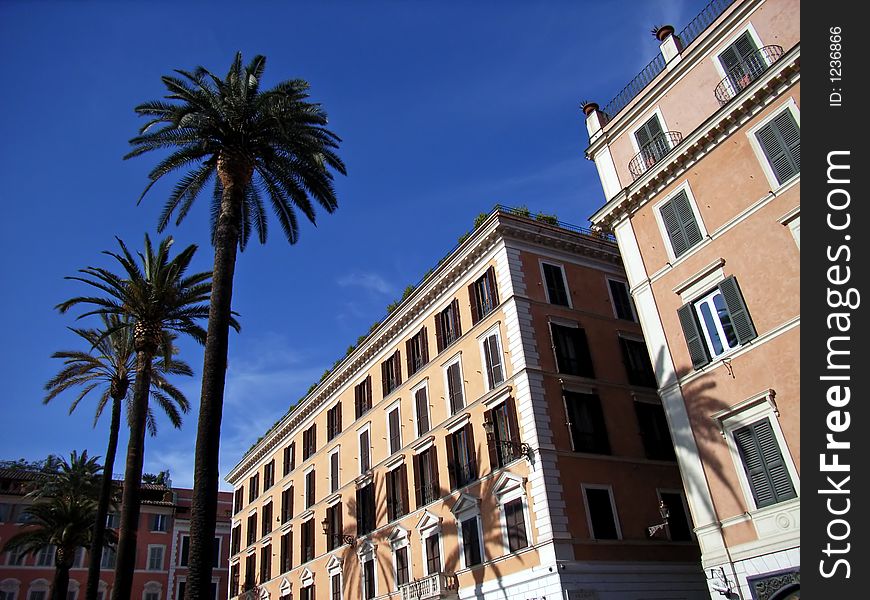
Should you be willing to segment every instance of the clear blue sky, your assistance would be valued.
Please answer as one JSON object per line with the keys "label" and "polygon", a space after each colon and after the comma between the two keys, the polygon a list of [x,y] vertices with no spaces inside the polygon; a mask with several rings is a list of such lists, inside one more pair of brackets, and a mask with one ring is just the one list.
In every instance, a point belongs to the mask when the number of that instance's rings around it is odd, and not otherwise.
{"label": "clear blue sky", "polygon": [[[202,65],[223,76],[236,51],[267,56],[264,87],[295,77],[310,81],[312,97],[326,108],[349,174],[338,179],[339,210],[332,215],[321,213],[316,228],[303,222],[299,244],[290,247],[270,214],[270,241],[263,247],[254,242],[238,257],[233,308],[241,314],[242,334],[232,336],[221,446],[222,478],[252,444],[362,334],[385,315],[385,308],[451,249],[476,216],[500,203],[555,215],[580,226],[604,200],[594,166],[582,156],[588,142],[579,102],[590,99],[605,105],[659,50],[650,28],[671,22],[679,32],[703,7],[707,0],[414,2],[349,0],[318,2],[0,2],[0,65],[4,77],[0,99],[0,230],[3,318],[0,459],[36,459],[77,449],[104,455],[109,413],[93,428],[95,397],[67,416],[72,392],[43,406],[43,385],[62,365],[51,352],[82,347],[67,329],[75,319],[52,309],[61,300],[87,292],[81,284],[63,279],[86,265],[117,267],[99,252],[116,248],[115,235],[137,249],[147,231],[152,237],[168,187],[155,187],[138,207],[135,202],[158,156],[121,161],[140,123],[132,107],[162,96],[161,74]],[[190,486],[202,356],[198,346],[185,343],[181,355],[197,370],[193,379],[177,381],[194,406],[180,431],[159,417],[159,436],[146,439],[146,473],[170,468],[174,485]],[[211,269],[206,196],[181,226],[168,228],[178,247],[197,243],[196,271]],[[122,472],[127,439],[123,432],[115,472]]]}

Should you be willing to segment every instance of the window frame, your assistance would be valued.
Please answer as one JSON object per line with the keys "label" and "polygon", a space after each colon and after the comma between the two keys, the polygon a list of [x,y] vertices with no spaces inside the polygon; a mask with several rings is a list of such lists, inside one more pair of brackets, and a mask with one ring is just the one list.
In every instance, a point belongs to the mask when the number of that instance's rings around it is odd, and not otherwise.
{"label": "window frame", "polygon": [[794,119],[799,129],[801,125],[800,118],[800,110],[794,98],[790,96],[786,101],[745,132],[751,147],[773,192],[776,192],[800,180],[800,171],[791,177],[780,183],[768,159],[763,147],[758,139],[758,131],[769,125],[784,112],[789,111]]}
{"label": "window frame", "polygon": [[[581,483],[582,494],[587,520],[590,535],[590,539],[608,541],[615,541],[623,539],[619,516],[612,487],[610,484],[599,484]],[[609,497],[616,538],[600,538],[595,535],[593,520],[587,495],[589,489],[607,492]]]}
{"label": "window frame", "polygon": [[[166,546],[162,544],[150,544],[147,546],[146,561],[146,571],[153,572],[159,572],[164,570],[166,550]],[[153,556],[152,552],[159,550],[159,565],[155,568],[152,567]]]}
{"label": "window frame", "polygon": [[[508,379],[507,374],[503,346],[501,341],[500,324],[498,322],[477,338],[480,352],[483,380],[486,391],[491,391],[501,386]],[[486,349],[487,342],[494,337],[497,351],[496,353],[500,360],[498,367],[501,372],[501,379],[497,382],[492,372],[496,366],[489,364],[490,356]]]}
{"label": "window frame", "polygon": [[[369,422],[357,429],[357,448],[358,450],[357,459],[359,470],[359,475],[364,475],[372,470],[373,464],[371,433],[371,423]],[[362,441],[363,434],[366,434],[368,442],[364,449]],[[364,464],[363,457],[365,456],[367,464],[367,468],[363,468]]]}
{"label": "window frame", "polygon": [[[447,415],[456,415],[466,408],[466,395],[464,383],[465,383],[462,362],[462,353],[461,351],[442,364],[442,369]],[[459,394],[463,403],[454,410],[453,399],[453,395],[451,395],[450,384],[449,369],[455,365],[458,365]]]}
{"label": "window frame", "polygon": [[[572,452],[587,454],[604,455],[612,455],[612,448],[610,442],[610,434],[602,402],[597,390],[591,389],[582,390],[570,388],[565,388],[562,393],[563,406],[565,410],[566,423]],[[597,401],[597,414],[590,415],[593,421],[600,420],[602,432],[596,432],[595,427],[598,423],[590,423],[593,427],[592,436],[595,449],[579,448],[572,432],[572,421],[567,398],[568,394],[584,397],[590,397],[589,401]]]}
{"label": "window frame", "polygon": [[[414,407],[413,414],[415,439],[418,439],[430,431],[432,424],[430,398],[428,386],[428,376],[410,391]],[[424,391],[426,399],[425,406],[427,430],[421,432],[420,425],[420,416],[418,408],[418,392]]]}
{"label": "window frame", "polygon": [[[571,377],[579,377],[587,379],[596,379],[595,361],[593,357],[589,338],[585,327],[582,327],[580,323],[551,317],[548,322],[548,332],[550,336],[551,346],[553,352],[555,372],[561,375],[565,375]],[[564,365],[559,361],[559,347],[557,343],[557,337],[555,328],[559,328],[567,330],[576,329],[582,337],[585,342],[585,347],[580,349],[585,351],[586,357],[577,355],[576,360],[578,368],[576,373],[567,370],[563,370],[563,367],[567,368],[569,362],[567,356]],[[588,357],[588,372],[583,374],[583,359]],[[571,340],[566,338],[564,343],[568,344]]]}
{"label": "window frame", "polygon": [[[330,486],[329,484],[330,494],[337,492],[341,486],[340,476],[341,468],[340,445],[339,445],[329,452],[329,476]],[[338,457],[335,459],[332,457]]]}
{"label": "window frame", "polygon": [[[501,532],[502,550],[505,555],[523,551],[533,547],[531,520],[528,501],[525,491],[525,479],[506,471],[498,479],[494,487],[494,493],[499,509],[499,524]],[[506,511],[504,507],[508,504],[520,500],[524,523],[526,546],[515,550],[510,549],[510,533],[508,527]]]}
{"label": "window frame", "polygon": [[[660,235],[663,240],[669,263],[673,266],[676,261],[682,260],[691,255],[705,244],[709,236],[696,201],[687,180],[653,206],[653,211],[659,230]],[[674,250],[669,233],[661,213],[662,207],[678,197],[681,193],[685,193],[699,231],[700,239],[696,244],[687,247],[683,253],[677,256]]]}
{"label": "window frame", "polygon": [[[618,319],[636,323],[639,322],[638,314],[634,302],[628,282],[624,279],[608,276],[605,277],[607,285],[608,294],[612,305],[614,317]],[[616,300],[613,293],[612,284],[618,284],[623,287],[628,301],[628,306],[630,313],[630,318],[620,316]]]}
{"label": "window frame", "polygon": [[469,304],[471,308],[472,322],[472,327],[482,320],[494,311],[499,304],[499,298],[497,282],[494,266],[489,266],[486,270],[483,275],[477,278],[468,286],[469,298]]}
{"label": "window frame", "polygon": [[[386,447],[388,452],[387,455],[392,456],[401,451],[403,445],[401,399],[397,399],[384,410],[387,438],[387,442]],[[393,435],[391,417],[394,412],[396,413],[396,428],[397,426],[396,436]],[[397,438],[396,445],[394,448],[394,437]]]}
{"label": "window frame", "polygon": [[[556,262],[548,259],[539,259],[539,265],[542,287],[544,288],[545,298],[548,304],[556,306],[562,306],[573,310],[573,303],[569,286],[568,284],[566,271],[563,263]],[[557,268],[561,275],[561,281],[565,295],[567,304],[559,302],[554,302],[551,296],[546,274],[545,265]]]}

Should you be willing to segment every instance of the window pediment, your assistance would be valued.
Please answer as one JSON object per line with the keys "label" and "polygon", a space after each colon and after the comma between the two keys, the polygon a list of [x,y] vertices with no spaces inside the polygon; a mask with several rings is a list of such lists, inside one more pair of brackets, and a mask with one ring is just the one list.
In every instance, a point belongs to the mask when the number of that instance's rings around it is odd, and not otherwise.
{"label": "window pediment", "polygon": [[471,512],[479,513],[480,499],[463,493],[457,500],[451,509],[451,511],[457,518],[460,514],[464,515]]}

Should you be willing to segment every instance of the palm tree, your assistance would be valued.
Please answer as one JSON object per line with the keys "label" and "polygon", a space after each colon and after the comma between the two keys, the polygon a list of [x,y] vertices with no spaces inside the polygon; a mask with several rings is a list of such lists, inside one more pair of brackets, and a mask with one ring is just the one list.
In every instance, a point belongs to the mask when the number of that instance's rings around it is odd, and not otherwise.
{"label": "palm tree", "polygon": [[[112,405],[108,445],[105,457],[101,486],[89,556],[90,560],[85,600],[96,600],[100,576],[100,570],[107,515],[113,496],[113,472],[119,434],[122,402],[127,401],[130,416],[130,385],[135,376],[135,356],[132,323],[128,315],[113,315],[102,315],[103,329],[70,329],[88,344],[89,351],[70,350],[55,352],[52,357],[64,360],[64,366],[45,386],[47,394],[42,403],[47,403],[66,390],[77,388],[83,388],[70,406],[70,415],[91,391],[100,388],[102,392],[98,399],[94,420],[94,428],[109,400]],[[181,413],[188,413],[189,404],[185,396],[165,380],[165,375],[192,375],[192,369],[185,363],[174,358],[169,364],[162,359],[155,361],[151,387],[151,397],[156,401],[176,429],[181,427]],[[147,421],[151,436],[156,435],[155,421],[152,415]]]}
{"label": "palm tree", "polygon": [[[2,550],[20,553],[37,553],[47,547],[55,547],[55,574],[51,589],[53,600],[66,600],[69,581],[69,571],[74,562],[77,549],[88,547],[92,540],[93,528],[100,490],[100,465],[84,451],[80,456],[73,451],[70,461],[62,460],[53,463],[53,472],[34,474],[36,488],[29,495],[38,501],[24,509],[27,520],[26,527],[7,541]],[[114,544],[116,537],[110,530],[104,537],[104,544]]]}
{"label": "palm tree", "polygon": [[[188,276],[186,272],[196,250],[196,245],[190,245],[170,260],[169,252],[173,241],[171,237],[163,240],[155,251],[146,233],[144,253],[139,252],[142,268],[120,239],[121,253],[103,252],[119,261],[125,276],[120,276],[104,268],[88,267],[79,271],[84,275],[67,278],[86,283],[105,293],[102,297],[75,297],[57,306],[62,313],[79,304],[91,304],[93,308],[78,318],[93,314],[129,316],[132,323],[133,348],[135,355],[133,394],[129,411],[130,435],[128,443],[121,509],[120,536],[112,598],[118,600],[130,598],[134,568],[140,509],[140,489],[144,457],[144,440],[149,418],[148,399],[154,373],[154,358],[160,353],[167,364],[172,363],[172,341],[174,333],[185,334],[204,344],[205,332],[196,322],[207,315],[211,273],[203,272]],[[120,324],[102,333],[106,338],[116,331],[130,328],[129,324]]]}
{"label": "palm tree", "polygon": [[314,224],[315,212],[311,198],[329,213],[338,208],[331,169],[345,175],[345,166],[335,152],[341,139],[327,128],[327,115],[320,105],[308,101],[309,83],[299,79],[285,81],[266,91],[259,88],[267,59],[257,55],[245,67],[238,52],[224,79],[199,66],[192,72],[177,70],[176,75],[161,77],[168,92],[165,100],[148,102],[135,107],[138,114],[150,119],[130,141],[133,147],[125,159],[156,150],[172,151],[151,172],[143,197],[154,183],[170,172],[186,171],[175,186],[159,218],[158,231],[162,231],[175,213],[177,223],[184,219],[201,190],[213,181],[212,218],[212,240],[214,248],[214,275],[205,352],[195,457],[195,473],[191,520],[190,574],[186,586],[192,597],[205,596],[211,583],[211,561],[217,508],[219,448],[227,359],[233,279],[238,249],[244,249],[254,228],[261,243],[266,241],[266,212],[261,198],[267,194],[287,240],[292,244],[298,240],[297,208]]}

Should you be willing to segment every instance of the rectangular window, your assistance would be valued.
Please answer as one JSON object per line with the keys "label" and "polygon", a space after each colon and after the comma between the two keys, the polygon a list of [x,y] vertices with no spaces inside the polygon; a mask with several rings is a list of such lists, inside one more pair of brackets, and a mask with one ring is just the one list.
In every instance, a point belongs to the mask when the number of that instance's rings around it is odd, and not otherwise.
{"label": "rectangular window", "polygon": [[474,325],[481,319],[494,310],[498,303],[498,297],[494,267],[490,266],[482,277],[478,279],[468,287],[469,296],[472,315],[472,324]]}
{"label": "rectangular window", "polygon": [[362,580],[363,596],[364,600],[372,600],[375,596],[375,567],[373,558],[363,561],[362,570]]}
{"label": "rectangular window", "polygon": [[629,383],[633,385],[653,388],[657,387],[657,382],[646,345],[643,341],[626,338],[620,336],[619,339],[623,360],[626,370]]}
{"label": "rectangular window", "polygon": [[120,524],[120,517],[119,513],[111,512],[107,514],[106,527],[110,529],[115,529],[119,528]]}
{"label": "rectangular window", "polygon": [[101,568],[106,569],[114,569],[116,564],[117,554],[116,550],[108,547],[103,549],[101,557]]}
{"label": "rectangular window", "polygon": [[293,545],[293,535],[292,531],[289,531],[281,536],[280,557],[280,567],[281,573],[286,573],[292,569]]}
{"label": "rectangular window", "polygon": [[655,403],[635,402],[635,410],[644,447],[646,457],[655,460],[675,460],[674,446],[671,439],[665,414],[662,405]]}
{"label": "rectangular window", "polygon": [[665,504],[669,512],[668,521],[668,530],[670,539],[674,541],[691,541],[693,528],[686,512],[682,494],[675,492],[660,492],[661,501]]}
{"label": "rectangular window", "polygon": [[316,452],[316,422],[303,432],[303,460],[307,459]]}
{"label": "rectangular window", "polygon": [[448,366],[446,370],[447,390],[450,404],[451,414],[455,414],[464,408],[464,398],[462,377],[460,361],[458,360]]}
{"label": "rectangular window", "polygon": [[336,405],[327,411],[327,441],[330,441],[338,435],[342,430],[341,407],[341,402],[338,402]]}
{"label": "rectangular window", "polygon": [[[244,487],[239,487],[241,488],[236,489],[234,495],[234,514],[238,513],[243,507],[243,501]],[[111,527],[110,526],[107,519],[107,527]]]}
{"label": "rectangular window", "polygon": [[331,594],[331,600],[341,600],[341,575],[338,573],[330,576]]}
{"label": "rectangular window", "polygon": [[488,389],[491,390],[501,384],[505,379],[503,364],[502,355],[498,333],[494,332],[483,339],[482,344],[485,371],[487,377]]}
{"label": "rectangular window", "polygon": [[479,531],[478,526],[478,517],[475,516],[471,518],[461,522],[462,543],[465,562],[465,567],[470,567],[481,563],[481,548]]}
{"label": "rectangular window", "polygon": [[407,470],[404,463],[400,466],[387,473],[387,512],[389,521],[393,521],[403,516],[408,513],[408,497]]}
{"label": "rectangular window", "polygon": [[718,58],[725,72],[732,88],[728,96],[732,97],[745,87],[767,68],[767,64],[762,56],[757,52],[758,48],[754,40],[747,31],[721,53]]}
{"label": "rectangular window", "polygon": [[0,503],[0,522],[13,522],[12,516],[13,510],[14,505],[7,503]]}
{"label": "rectangular window", "polygon": [[41,548],[37,554],[35,562],[36,566],[50,566],[54,563],[55,550],[55,546],[49,545]]}
{"label": "rectangular window", "polygon": [[257,538],[257,513],[252,513],[254,514],[249,515],[247,521],[247,545],[250,545],[256,542]]}
{"label": "rectangular window", "polygon": [[441,493],[438,476],[437,455],[436,448],[433,446],[414,456],[413,463],[414,469],[415,489],[416,505],[418,508],[427,504],[441,497]]}
{"label": "rectangular window", "polygon": [[331,551],[343,544],[342,537],[344,535],[342,513],[342,502],[336,504],[328,507],[326,511],[327,530],[326,534],[327,538],[327,551]]}
{"label": "rectangular window", "polygon": [[406,342],[406,350],[408,377],[420,370],[429,360],[427,332],[425,325],[419,332]]}
{"label": "rectangular window", "polygon": [[260,555],[260,583],[263,584],[267,582],[271,579],[271,545],[267,544],[261,548]]}
{"label": "rectangular window", "polygon": [[637,322],[636,312],[629,291],[628,285],[622,281],[611,279],[607,279],[611,298],[613,304],[615,316],[619,319]]}
{"label": "rectangular window", "polygon": [[603,454],[609,454],[610,450],[606,427],[599,397],[595,394],[564,391],[563,393],[572,445],[572,449],[576,452],[583,452]]}
{"label": "rectangular window", "polygon": [[259,494],[259,472],[249,478],[249,503],[255,501]]}
{"label": "rectangular window", "polygon": [[387,396],[402,383],[401,372],[400,351],[396,349],[395,353],[381,364],[382,380],[383,396]]}
{"label": "rectangular window", "polygon": [[181,550],[179,560],[179,565],[183,567],[189,566],[190,537],[187,534],[181,537],[182,544],[181,545]]}
{"label": "rectangular window", "polygon": [[769,419],[766,418],[733,431],[733,435],[757,509],[797,497],[796,492]]}
{"label": "rectangular window", "polygon": [[427,388],[424,386],[415,391],[414,397],[415,401],[417,436],[419,437],[428,432],[430,428],[429,409],[428,395]]}
{"label": "rectangular window", "polygon": [[615,516],[615,511],[610,490],[606,488],[601,488],[583,487],[589,514],[589,518],[592,528],[592,535],[593,539],[620,539]]}
{"label": "rectangular window", "polygon": [[388,413],[388,420],[389,442],[390,454],[394,454],[400,450],[402,446],[401,437],[401,432],[400,411],[398,406],[397,406]]}
{"label": "rectangular window", "polygon": [[566,306],[570,306],[564,272],[561,266],[547,263],[542,263],[548,302],[552,304]]}
{"label": "rectangular window", "polygon": [[31,590],[28,596],[28,600],[47,600],[47,591],[41,590]]}
{"label": "rectangular window", "polygon": [[313,469],[305,474],[305,509],[310,508],[315,502],[315,497],[316,493],[315,486],[315,472]]}
{"label": "rectangular window", "polygon": [[684,305],[678,310],[678,315],[684,334],[694,368],[698,369],[709,363],[712,359],[752,340],[758,336],[743,297],[735,278],[731,276],[724,280],[712,291],[698,300]]}
{"label": "rectangular window", "polygon": [[265,465],[264,464],[263,479],[263,491],[267,490],[274,485],[275,475],[275,463],[274,459]]}
{"label": "rectangular window", "polygon": [[261,535],[265,536],[272,532],[273,505],[271,501],[263,505],[262,510]]}
{"label": "rectangular window", "polygon": [[441,569],[440,551],[439,534],[436,533],[429,536],[425,539],[427,575],[431,575],[439,573]]}
{"label": "rectangular window", "polygon": [[339,452],[337,451],[330,454],[330,493],[336,492],[340,486],[340,459]]}
{"label": "rectangular window", "polygon": [[288,475],[291,471],[295,469],[295,441],[284,448],[283,455],[283,474],[284,476]]}
{"label": "rectangular window", "polygon": [[230,598],[240,595],[241,591],[240,582],[240,563],[236,563],[230,566],[230,580],[228,585],[229,589],[229,594]]}
{"label": "rectangular window", "polygon": [[[155,591],[146,591],[144,593],[143,600],[160,600],[160,593]],[[67,597],[67,600],[75,600],[77,592],[70,590]],[[1,594],[0,596],[0,600],[4,600]]]}
{"label": "rectangular window", "polygon": [[212,548],[213,555],[212,568],[221,568],[221,537],[215,537]]}
{"label": "rectangular window", "polygon": [[232,528],[231,539],[231,553],[234,555],[239,553],[241,548],[241,524],[239,523]]}
{"label": "rectangular window", "polygon": [[755,133],[757,139],[763,150],[778,183],[781,184],[800,173],[800,128],[794,116],[790,110],[784,110],[771,121]]}
{"label": "rectangular window", "polygon": [[396,583],[397,589],[401,586],[408,584],[410,580],[409,575],[408,550],[407,546],[402,547],[397,549],[395,554],[396,564]]}
{"label": "rectangular window", "polygon": [[455,341],[461,336],[461,328],[458,299],[454,299],[447,308],[436,314],[435,318],[436,328],[436,339],[438,352],[440,352]]}
{"label": "rectangular window", "polygon": [[487,434],[487,440],[491,469],[494,470],[500,468],[522,456],[519,432],[514,399],[510,396],[505,402],[485,413],[484,418],[484,423],[491,423],[492,432]]}
{"label": "rectangular window", "polygon": [[282,524],[290,521],[293,516],[293,503],[294,499],[293,492],[294,488],[292,486],[282,491],[281,500],[281,520]]}
{"label": "rectangular window", "polygon": [[509,551],[515,552],[528,546],[528,542],[522,499],[518,498],[504,504],[503,508],[507,532]]}
{"label": "rectangular window", "polygon": [[367,534],[373,530],[375,526],[375,503],[373,482],[356,490],[356,508],[357,536],[362,536]]}
{"label": "rectangular window", "polygon": [[651,116],[634,134],[638,146],[641,163],[637,171],[641,174],[657,162],[670,151],[671,146],[667,137],[664,133],[657,114]]}
{"label": "rectangular window", "polygon": [[301,544],[301,559],[302,563],[308,562],[314,558],[314,519],[312,518],[302,523]]}
{"label": "rectangular window", "polygon": [[251,554],[246,556],[245,580],[244,587],[245,590],[249,590],[253,589],[256,583],[256,553]]}
{"label": "rectangular window", "polygon": [[156,532],[166,532],[167,530],[168,515],[162,514],[153,514],[151,522],[151,531]]}
{"label": "rectangular window", "polygon": [[369,430],[368,427],[359,433],[359,454],[360,474],[363,474],[370,470],[371,466],[371,450]]}
{"label": "rectangular window", "polygon": [[475,456],[472,426],[469,422],[463,428],[447,436],[447,459],[451,490],[455,490],[465,486],[477,479],[477,464]]}
{"label": "rectangular window", "polygon": [[679,258],[690,249],[702,241],[702,235],[688,196],[685,189],[658,208],[675,258]]}
{"label": "rectangular window", "polygon": [[186,596],[186,581],[179,581],[178,587],[177,600],[185,600]]}
{"label": "rectangular window", "polygon": [[358,419],[366,412],[371,409],[372,403],[372,393],[371,376],[367,376],[365,380],[359,384],[355,386],[354,390],[355,394],[355,418]]}
{"label": "rectangular window", "polygon": [[300,600],[315,600],[315,594],[314,592],[315,588],[314,583],[306,587],[302,587],[300,590]]}
{"label": "rectangular window", "polygon": [[557,371],[564,374],[594,378],[594,370],[589,346],[585,332],[582,328],[550,323],[555,355]]}

